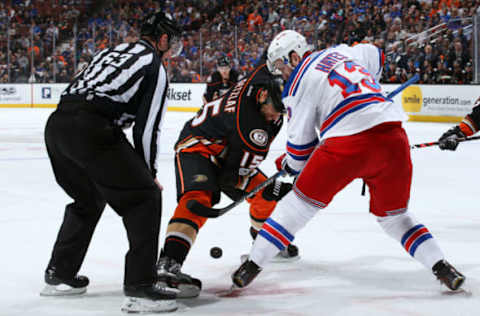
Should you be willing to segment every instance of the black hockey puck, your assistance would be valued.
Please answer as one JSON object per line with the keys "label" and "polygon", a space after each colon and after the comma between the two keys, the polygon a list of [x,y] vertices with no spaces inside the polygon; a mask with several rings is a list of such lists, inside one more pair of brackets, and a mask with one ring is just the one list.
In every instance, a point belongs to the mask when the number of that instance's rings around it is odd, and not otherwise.
{"label": "black hockey puck", "polygon": [[217,259],[221,257],[223,252],[221,248],[219,247],[213,247],[210,249],[210,253],[211,257],[212,257]]}

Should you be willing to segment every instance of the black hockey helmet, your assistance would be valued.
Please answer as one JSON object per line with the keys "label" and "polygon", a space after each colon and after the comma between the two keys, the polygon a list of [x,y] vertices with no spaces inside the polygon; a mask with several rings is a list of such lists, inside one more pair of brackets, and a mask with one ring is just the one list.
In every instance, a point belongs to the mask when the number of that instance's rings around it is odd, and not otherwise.
{"label": "black hockey helmet", "polygon": [[180,37],[182,32],[182,29],[169,14],[166,14],[162,12],[156,12],[150,14],[143,20],[140,32],[141,36],[148,36],[152,38],[157,40],[162,34],[167,34],[169,38],[169,43]]}
{"label": "black hockey helmet", "polygon": [[217,60],[217,66],[220,67],[229,67],[230,65],[230,59],[225,55],[221,55]]}

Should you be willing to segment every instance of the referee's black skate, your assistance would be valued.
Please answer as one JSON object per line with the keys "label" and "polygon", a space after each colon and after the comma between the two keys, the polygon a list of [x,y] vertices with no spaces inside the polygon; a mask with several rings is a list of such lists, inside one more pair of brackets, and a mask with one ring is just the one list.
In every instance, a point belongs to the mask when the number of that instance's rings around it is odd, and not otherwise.
{"label": "referee's black skate", "polygon": [[56,272],[55,268],[48,268],[45,274],[45,280],[46,286],[40,293],[41,296],[61,296],[78,295],[83,294],[86,292],[89,280],[86,276],[78,275],[71,278],[63,278],[59,276]]}
{"label": "referee's black skate", "polygon": [[242,288],[248,286],[256,277],[262,270],[256,263],[251,260],[247,260],[242,263],[238,269],[232,274],[232,280],[235,286]]}
{"label": "referee's black skate", "polygon": [[150,313],[171,312],[177,310],[178,307],[176,301],[176,293],[167,289],[157,282],[156,284],[136,285],[124,285],[123,291],[126,297],[121,308],[122,312],[133,313]]}
{"label": "referee's black skate", "polygon": [[165,256],[161,256],[157,263],[157,279],[159,283],[166,287],[169,287],[174,289],[178,289],[177,298],[193,298],[199,296],[202,286],[202,284],[200,280],[189,275],[181,272],[181,265],[171,258]]}
{"label": "referee's black skate", "polygon": [[453,291],[457,290],[461,287],[465,280],[465,276],[459,272],[449,263],[445,260],[440,260],[432,267],[432,271],[439,281]]}

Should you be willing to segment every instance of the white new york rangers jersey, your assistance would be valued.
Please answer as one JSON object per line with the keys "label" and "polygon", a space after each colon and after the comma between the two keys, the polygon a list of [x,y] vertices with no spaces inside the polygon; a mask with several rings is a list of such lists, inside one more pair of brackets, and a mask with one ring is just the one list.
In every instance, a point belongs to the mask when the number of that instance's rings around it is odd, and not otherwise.
{"label": "white new york rangers jersey", "polygon": [[313,53],[307,57],[295,68],[285,86],[282,97],[284,103],[287,109],[288,121],[287,164],[295,170],[300,171],[319,142],[331,137],[352,135],[368,129],[384,122],[403,121],[408,119],[400,104],[395,103],[384,95],[382,88],[378,82],[382,72],[383,60],[383,54],[380,49],[370,44],[360,44],[352,47],[343,44]]}

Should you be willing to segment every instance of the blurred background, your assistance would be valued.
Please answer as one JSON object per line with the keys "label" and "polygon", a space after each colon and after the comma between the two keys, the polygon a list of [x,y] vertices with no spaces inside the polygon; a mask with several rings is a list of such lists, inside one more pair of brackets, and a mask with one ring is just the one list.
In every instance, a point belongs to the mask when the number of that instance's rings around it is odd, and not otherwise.
{"label": "blurred background", "polygon": [[180,56],[172,58],[165,54],[164,59],[171,81],[185,83],[206,82],[209,75],[215,70],[217,57],[227,55],[231,61],[231,67],[243,75],[251,71],[274,35],[285,29],[294,29],[305,35],[310,43],[321,49],[340,43],[352,44],[364,41],[371,42],[385,50],[386,62],[381,83],[402,83],[418,72],[423,84],[463,84],[480,83],[479,29],[480,0],[354,0],[332,1],[286,0],[246,1],[222,0],[169,0],[165,1],[141,0],[113,0],[105,1],[83,0],[1,0],[0,5],[0,83],[68,83],[73,75],[84,67],[96,52],[123,42],[135,41],[138,37],[139,25],[145,15],[156,10],[163,10],[171,14],[185,29],[183,36],[183,50]]}

